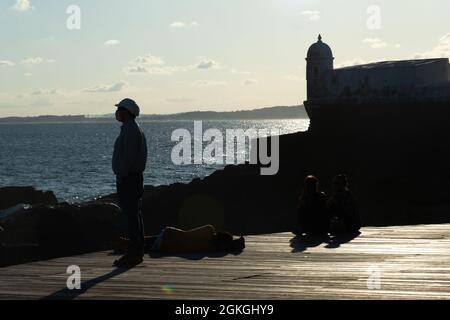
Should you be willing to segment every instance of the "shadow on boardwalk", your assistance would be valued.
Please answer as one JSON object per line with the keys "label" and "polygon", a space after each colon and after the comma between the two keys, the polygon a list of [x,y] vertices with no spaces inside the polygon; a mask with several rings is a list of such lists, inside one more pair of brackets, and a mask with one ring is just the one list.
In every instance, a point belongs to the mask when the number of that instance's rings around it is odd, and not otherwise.
{"label": "shadow on boardwalk", "polygon": [[103,282],[113,278],[130,270],[130,268],[118,268],[108,273],[98,277],[81,283],[81,289],[77,290],[78,289],[71,290],[67,288],[62,289],[47,296],[42,298],[41,300],[70,300],[75,299],[79,296],[83,294],[96,285]]}
{"label": "shadow on boardwalk", "polygon": [[342,245],[350,242],[356,238],[360,235],[359,231],[358,233],[333,236],[298,236],[293,237],[290,241],[290,246],[292,249],[291,253],[297,253],[306,251],[309,248],[313,248],[318,246],[326,242],[325,248],[332,249],[338,248]]}
{"label": "shadow on boardwalk", "polygon": [[188,260],[195,260],[193,261],[201,260],[205,258],[222,258],[229,255],[237,256],[241,254],[243,251],[239,251],[241,252],[212,252],[214,253],[208,252],[203,253],[187,254],[164,254],[153,252],[149,252],[149,257],[153,258],[154,259],[158,259],[168,257],[176,257]]}

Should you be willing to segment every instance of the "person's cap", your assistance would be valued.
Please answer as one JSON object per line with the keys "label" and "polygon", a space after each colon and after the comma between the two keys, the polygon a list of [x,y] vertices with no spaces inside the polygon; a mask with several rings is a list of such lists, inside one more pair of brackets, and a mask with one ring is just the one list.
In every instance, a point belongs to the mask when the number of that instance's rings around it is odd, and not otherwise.
{"label": "person's cap", "polygon": [[135,116],[138,117],[140,113],[140,109],[139,107],[134,100],[127,98],[125,99],[124,99],[119,103],[115,105],[115,106],[119,108],[123,108],[127,110]]}

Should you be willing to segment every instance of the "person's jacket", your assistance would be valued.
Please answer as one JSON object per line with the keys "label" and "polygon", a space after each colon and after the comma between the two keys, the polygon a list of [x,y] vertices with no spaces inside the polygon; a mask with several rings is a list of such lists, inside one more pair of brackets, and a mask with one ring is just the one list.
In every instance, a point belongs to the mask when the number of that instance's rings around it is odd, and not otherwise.
{"label": "person's jacket", "polygon": [[315,192],[315,193],[303,195],[300,199],[298,210],[298,222],[301,229],[305,232],[315,232],[319,233],[328,231],[329,223],[329,217],[326,200],[326,195],[322,192]]}
{"label": "person's jacket", "polygon": [[344,223],[346,227],[352,230],[358,230],[361,226],[361,219],[354,199],[352,194],[349,190],[345,190],[345,191],[334,194],[333,195],[328,202],[328,206],[330,211],[331,216],[336,218],[340,220]]}
{"label": "person's jacket", "polygon": [[134,173],[141,173],[145,171],[147,159],[147,144],[145,135],[140,127],[133,118],[121,125],[121,131],[115,142],[112,161],[112,169],[115,175],[120,178],[126,177]]}

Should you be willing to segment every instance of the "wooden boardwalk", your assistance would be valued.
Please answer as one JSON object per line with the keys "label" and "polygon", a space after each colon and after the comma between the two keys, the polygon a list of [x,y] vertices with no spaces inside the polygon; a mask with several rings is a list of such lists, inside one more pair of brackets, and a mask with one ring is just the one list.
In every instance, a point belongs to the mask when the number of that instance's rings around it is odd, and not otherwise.
{"label": "wooden boardwalk", "polygon": [[[144,263],[133,269],[126,271],[115,270],[110,264],[116,257],[107,252],[102,252],[14,266],[0,269],[0,299],[59,299],[63,298],[72,299],[450,299],[450,225],[422,225],[416,226],[378,228],[364,228],[360,236],[346,243],[313,243],[291,242],[293,235],[288,233],[247,237],[247,247],[243,254],[211,257],[196,256],[184,257],[146,257]],[[78,265],[81,269],[82,289],[70,291],[66,287],[66,270],[69,265]]]}

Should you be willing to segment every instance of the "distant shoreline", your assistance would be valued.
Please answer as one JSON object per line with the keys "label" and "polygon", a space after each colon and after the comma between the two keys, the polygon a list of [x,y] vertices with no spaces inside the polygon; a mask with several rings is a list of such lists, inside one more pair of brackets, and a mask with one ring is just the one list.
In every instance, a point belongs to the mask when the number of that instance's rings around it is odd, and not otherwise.
{"label": "distant shoreline", "polygon": [[[280,106],[266,108],[256,109],[245,111],[218,112],[212,111],[199,111],[170,114],[157,114],[141,115],[139,118],[140,121],[161,121],[206,120],[271,120],[294,119],[309,119],[303,106]],[[114,121],[114,116],[110,113],[109,115],[93,116],[78,115],[56,116],[49,115],[30,117],[8,117],[0,118],[0,124],[11,123],[72,123],[76,122],[89,123],[96,123],[101,122],[108,123]]]}

